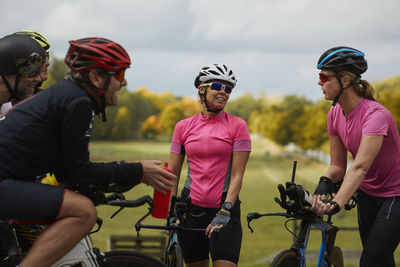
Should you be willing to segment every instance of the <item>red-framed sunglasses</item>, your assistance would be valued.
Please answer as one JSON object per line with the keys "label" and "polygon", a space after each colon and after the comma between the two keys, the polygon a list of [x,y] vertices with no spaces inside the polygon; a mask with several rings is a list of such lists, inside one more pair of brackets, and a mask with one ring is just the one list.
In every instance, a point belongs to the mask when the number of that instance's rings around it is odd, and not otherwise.
{"label": "red-framed sunglasses", "polygon": [[338,77],[339,75],[337,74],[333,74],[319,73],[319,80],[320,80],[322,84],[324,84],[330,80],[332,76],[333,77]]}
{"label": "red-framed sunglasses", "polygon": [[114,74],[115,78],[120,82],[122,82],[125,78],[125,69],[123,69],[119,71]]}

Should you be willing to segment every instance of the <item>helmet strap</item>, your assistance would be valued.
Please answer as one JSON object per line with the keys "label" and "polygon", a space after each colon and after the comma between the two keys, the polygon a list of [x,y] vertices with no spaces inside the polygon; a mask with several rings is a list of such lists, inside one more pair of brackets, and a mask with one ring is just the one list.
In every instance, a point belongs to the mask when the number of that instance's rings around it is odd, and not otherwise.
{"label": "helmet strap", "polygon": [[[96,101],[98,103],[102,119],[102,121],[106,121],[106,115],[105,110],[106,106],[105,93],[100,94],[99,92],[100,90],[92,83],[87,75],[83,75],[83,79],[89,87],[89,91]],[[112,74],[107,73],[107,77],[102,91],[106,92],[108,89],[111,79]]]}
{"label": "helmet strap", "polygon": [[9,90],[10,96],[8,102],[14,99],[18,100],[18,98],[16,94],[15,95],[15,91],[18,85],[19,81],[19,74],[16,74],[16,78],[14,86],[14,90],[12,89],[10,84],[6,78],[5,75],[1,74],[0,74],[2,78],[5,85],[6,85],[8,92]]}
{"label": "helmet strap", "polygon": [[336,78],[339,84],[340,88],[339,92],[336,96],[333,102],[332,101],[332,106],[336,106],[337,102],[338,102],[339,98],[342,94],[344,90],[344,89],[348,88],[353,84],[352,80],[350,83],[347,87],[343,87],[343,84],[340,78],[340,76],[336,76]]}
{"label": "helmet strap", "polygon": [[208,103],[206,98],[207,90],[206,88],[205,93],[200,93],[201,98],[202,98],[205,105],[206,109],[208,112],[212,112],[217,114],[223,110],[224,109],[219,109],[211,108]]}

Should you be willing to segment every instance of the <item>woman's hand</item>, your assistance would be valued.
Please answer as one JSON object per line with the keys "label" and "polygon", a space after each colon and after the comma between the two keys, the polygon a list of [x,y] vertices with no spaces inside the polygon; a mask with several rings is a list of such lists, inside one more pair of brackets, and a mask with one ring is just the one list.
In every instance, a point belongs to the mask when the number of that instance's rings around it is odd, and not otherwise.
{"label": "woman's hand", "polygon": [[227,225],[230,219],[230,213],[225,211],[219,211],[211,222],[206,229],[205,234],[207,236],[210,238],[214,232],[218,232],[224,227]]}

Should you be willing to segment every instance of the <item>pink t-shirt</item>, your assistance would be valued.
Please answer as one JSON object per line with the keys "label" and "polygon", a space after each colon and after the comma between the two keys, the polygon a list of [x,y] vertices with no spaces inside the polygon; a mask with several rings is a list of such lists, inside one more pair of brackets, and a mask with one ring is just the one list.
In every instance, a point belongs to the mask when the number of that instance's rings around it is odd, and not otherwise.
{"label": "pink t-shirt", "polygon": [[227,191],[229,186],[233,151],[251,151],[251,142],[249,132],[246,124],[243,120],[225,112],[221,111],[217,117],[208,117],[204,116],[200,113],[177,123],[174,130],[170,152],[183,155],[186,154],[188,162],[188,172],[185,187],[190,190],[190,196],[193,203],[199,206],[206,207],[218,208],[220,205],[222,193]]}
{"label": "pink t-shirt", "polygon": [[343,144],[355,159],[362,138],[363,136],[374,135],[383,135],[384,139],[380,150],[360,186],[362,191],[373,196],[383,197],[400,196],[400,139],[396,123],[391,113],[383,106],[377,102],[362,98],[360,102],[354,110],[349,114],[345,116],[339,104],[331,108],[328,115],[328,133],[332,136],[339,136]]}

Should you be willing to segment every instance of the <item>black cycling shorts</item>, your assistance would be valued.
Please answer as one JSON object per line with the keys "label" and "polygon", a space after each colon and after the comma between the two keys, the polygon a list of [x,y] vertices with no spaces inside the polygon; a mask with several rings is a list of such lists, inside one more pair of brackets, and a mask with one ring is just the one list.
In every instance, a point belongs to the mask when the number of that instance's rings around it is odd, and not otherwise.
{"label": "black cycling shorts", "polygon": [[[238,264],[242,238],[242,230],[240,218],[240,202],[238,198],[231,212],[231,216],[227,226],[223,228],[220,232],[214,233],[210,239],[206,236],[204,232],[190,231],[181,231],[180,238],[180,242],[182,246],[183,254],[186,263],[193,263],[209,259],[209,254],[211,254],[212,261],[221,260],[226,260]],[[194,228],[201,228],[205,229],[210,223],[220,209],[216,208],[206,208],[191,204],[191,216],[185,221],[184,226]]]}
{"label": "black cycling shorts", "polygon": [[394,253],[400,241],[400,196],[386,197],[377,197],[369,195],[359,190],[358,197],[358,219],[360,236],[363,244],[363,249],[360,261],[360,267],[370,267],[383,266],[388,267],[395,266]]}
{"label": "black cycling shorts", "polygon": [[10,179],[0,179],[0,220],[14,220],[18,223],[25,224],[35,224],[33,223],[48,224],[53,223],[61,210],[64,194],[64,187],[53,186],[34,182]]}

